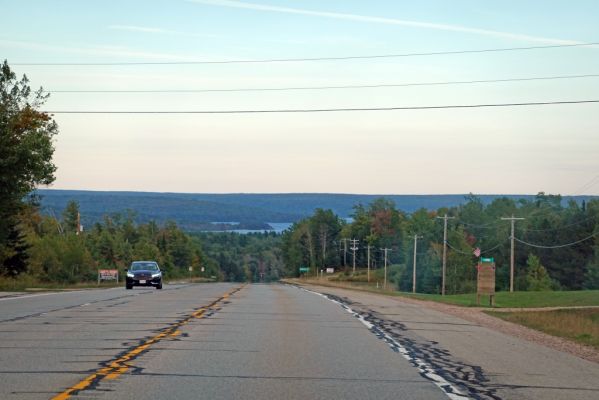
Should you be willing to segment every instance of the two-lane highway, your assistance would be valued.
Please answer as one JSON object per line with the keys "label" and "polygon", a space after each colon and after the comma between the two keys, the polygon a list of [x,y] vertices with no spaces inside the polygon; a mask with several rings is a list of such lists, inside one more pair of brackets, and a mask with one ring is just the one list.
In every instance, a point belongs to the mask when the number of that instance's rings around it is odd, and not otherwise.
{"label": "two-lane highway", "polygon": [[199,399],[265,399],[342,399],[374,398],[447,399],[449,394],[428,378],[385,339],[377,336],[365,323],[338,304],[320,296],[294,287],[281,285],[247,285],[238,290],[239,284],[206,284],[202,285],[166,285],[163,291],[138,288],[129,292],[122,289],[85,291],[0,300],[0,399],[94,398],[107,399]]}
{"label": "two-lane highway", "polygon": [[0,298],[0,399],[48,399],[77,383],[109,361],[153,336],[203,305],[211,303],[236,286],[231,284],[216,284],[212,285],[167,285],[162,291],[142,288],[129,291],[122,288]]}

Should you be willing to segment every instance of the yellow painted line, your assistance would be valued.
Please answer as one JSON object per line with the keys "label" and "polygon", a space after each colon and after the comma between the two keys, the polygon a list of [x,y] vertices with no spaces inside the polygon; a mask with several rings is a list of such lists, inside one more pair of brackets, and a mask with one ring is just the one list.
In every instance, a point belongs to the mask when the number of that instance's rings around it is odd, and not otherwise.
{"label": "yellow painted line", "polygon": [[81,391],[85,390],[105,379],[112,380],[117,378],[129,370],[132,367],[127,363],[149,349],[152,345],[167,337],[174,337],[181,334],[180,327],[187,324],[194,319],[200,319],[204,317],[205,313],[208,309],[217,310],[221,308],[217,305],[234,293],[242,289],[246,285],[243,285],[229,292],[226,293],[209,305],[197,309],[186,318],[178,322],[172,324],[162,330],[162,332],[144,342],[118,358],[111,361],[107,367],[103,367],[83,379],[79,382],[53,397],[51,400],[66,400],[77,394]]}

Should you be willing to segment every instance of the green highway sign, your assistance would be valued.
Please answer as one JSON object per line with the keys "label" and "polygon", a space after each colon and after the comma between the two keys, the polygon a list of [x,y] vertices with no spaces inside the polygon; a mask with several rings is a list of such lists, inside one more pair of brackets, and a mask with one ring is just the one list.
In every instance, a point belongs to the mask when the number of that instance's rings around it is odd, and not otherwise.
{"label": "green highway sign", "polygon": [[300,273],[305,273],[309,272],[309,268],[307,267],[300,267],[299,270]]}
{"label": "green highway sign", "polygon": [[483,258],[485,257],[481,258],[481,262],[492,263],[494,262],[494,258]]}

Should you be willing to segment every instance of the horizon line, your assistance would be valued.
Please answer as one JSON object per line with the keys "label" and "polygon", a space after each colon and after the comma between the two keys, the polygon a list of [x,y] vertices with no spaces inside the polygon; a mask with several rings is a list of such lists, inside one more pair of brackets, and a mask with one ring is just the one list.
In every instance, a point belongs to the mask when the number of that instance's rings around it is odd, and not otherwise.
{"label": "horizon line", "polygon": [[362,193],[340,192],[246,192],[190,192],[168,191],[134,190],[127,190],[119,189],[115,190],[107,189],[76,189],[54,188],[36,188],[31,193],[42,190],[53,191],[102,192],[133,193],[181,194],[196,195],[327,195],[358,196],[377,196],[381,197],[388,196],[466,196],[470,195],[479,196],[536,196],[542,193],[548,196],[577,197],[599,197],[599,194],[569,194],[541,192],[533,193],[477,193],[473,192],[463,193]]}

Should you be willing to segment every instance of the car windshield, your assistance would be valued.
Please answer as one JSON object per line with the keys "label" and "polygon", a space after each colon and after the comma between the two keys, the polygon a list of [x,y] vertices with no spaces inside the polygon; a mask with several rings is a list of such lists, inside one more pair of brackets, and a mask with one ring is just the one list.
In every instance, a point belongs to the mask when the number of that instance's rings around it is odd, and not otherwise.
{"label": "car windshield", "polygon": [[142,262],[138,263],[133,263],[130,268],[131,271],[137,271],[141,270],[156,271],[159,269],[157,264],[152,262]]}

